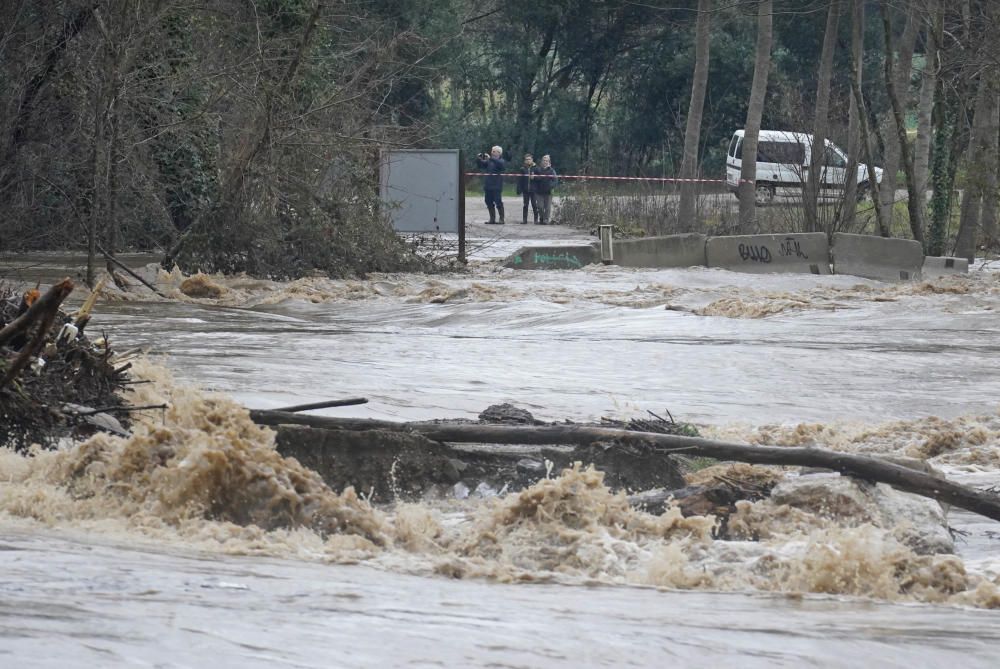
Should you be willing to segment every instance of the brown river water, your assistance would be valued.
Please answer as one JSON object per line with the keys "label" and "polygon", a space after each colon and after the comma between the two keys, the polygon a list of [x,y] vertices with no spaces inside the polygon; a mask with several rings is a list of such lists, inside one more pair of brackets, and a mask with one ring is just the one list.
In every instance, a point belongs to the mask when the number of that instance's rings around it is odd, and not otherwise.
{"label": "brown river water", "polygon": [[[853,452],[926,458],[957,480],[983,488],[1000,483],[1000,275],[986,269],[967,276],[893,285],[844,276],[745,275],[710,269],[640,270],[595,266],[579,271],[523,272],[501,269],[495,259],[521,242],[502,238],[481,246],[468,274],[372,276],[365,280],[276,282],[159,272],[140,256],[128,259],[171,298],[113,291],[99,303],[90,334],[103,330],[119,351],[142,348],[133,370],[153,383],[135,386],[135,403],[169,401],[171,409],[145,415],[129,439],[104,436],[28,459],[0,449],[0,666],[243,667],[495,666],[500,667],[655,666],[668,659],[689,667],[724,661],[742,666],[998,667],[1000,647],[1000,524],[952,508],[947,522],[960,532],[955,555],[916,555],[891,527],[799,513],[764,502],[742,506],[737,520],[756,541],[713,541],[711,517],[654,516],[631,508],[590,470],[560,472],[521,494],[371,506],[354,491],[331,491],[315,473],[274,453],[272,432],[250,422],[245,410],[362,394],[371,403],[319,413],[404,420],[475,416],[489,404],[510,401],[547,420],[643,417],[648,409],[698,423],[705,436],[763,444],[815,445]],[[73,271],[73,258],[34,256],[2,259],[3,273],[40,281]]]}

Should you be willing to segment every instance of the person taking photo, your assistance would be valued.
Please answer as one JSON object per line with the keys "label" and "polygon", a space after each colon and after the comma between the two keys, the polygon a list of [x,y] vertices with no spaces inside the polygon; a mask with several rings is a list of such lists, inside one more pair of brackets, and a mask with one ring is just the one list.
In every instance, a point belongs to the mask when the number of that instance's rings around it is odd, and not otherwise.
{"label": "person taking photo", "polygon": [[[490,219],[486,224],[504,224],[504,209],[502,201],[503,175],[505,168],[505,162],[502,157],[502,146],[493,146],[489,155],[480,152],[477,157],[477,164],[480,169],[485,172],[484,185],[485,200]],[[500,221],[495,218],[498,212]]]}

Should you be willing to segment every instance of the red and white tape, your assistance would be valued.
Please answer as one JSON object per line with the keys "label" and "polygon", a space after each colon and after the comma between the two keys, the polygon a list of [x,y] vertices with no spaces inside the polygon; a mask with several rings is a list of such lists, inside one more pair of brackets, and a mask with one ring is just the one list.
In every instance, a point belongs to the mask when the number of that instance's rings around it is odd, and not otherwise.
{"label": "red and white tape", "polygon": [[[727,183],[727,180],[713,179],[662,178],[654,177],[631,177],[609,176],[579,175],[548,175],[532,174],[532,179],[568,179],[591,180],[622,181],[642,181],[664,183]],[[464,175],[468,177],[491,176],[497,176],[497,174],[473,172],[468,172]],[[500,176],[519,177],[524,175],[514,172],[500,174]],[[741,183],[754,183],[749,180],[741,180]]]}

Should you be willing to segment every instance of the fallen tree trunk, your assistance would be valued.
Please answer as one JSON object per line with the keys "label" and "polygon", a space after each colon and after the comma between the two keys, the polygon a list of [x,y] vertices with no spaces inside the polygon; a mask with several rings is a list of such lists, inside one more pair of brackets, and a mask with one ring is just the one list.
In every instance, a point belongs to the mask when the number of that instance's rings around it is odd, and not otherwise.
{"label": "fallen tree trunk", "polygon": [[903,491],[934,499],[1000,521],[1000,496],[968,487],[879,459],[816,448],[793,448],[745,445],[699,438],[577,425],[517,426],[428,422],[402,423],[369,419],[325,417],[274,411],[251,411],[250,415],[255,422],[266,425],[295,424],[329,429],[362,430],[376,429],[409,431],[421,434],[433,440],[446,442],[547,445],[578,445],[601,441],[618,441],[634,445],[644,445],[664,454],[681,454],[761,464],[815,467],[833,470],[852,477],[885,483]]}

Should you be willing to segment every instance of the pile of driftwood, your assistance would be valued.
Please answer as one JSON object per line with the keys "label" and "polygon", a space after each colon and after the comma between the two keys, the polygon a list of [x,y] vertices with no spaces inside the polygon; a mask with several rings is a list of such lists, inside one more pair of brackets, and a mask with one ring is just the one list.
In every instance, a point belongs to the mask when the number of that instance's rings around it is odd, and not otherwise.
{"label": "pile of driftwood", "polygon": [[128,412],[120,393],[127,385],[127,364],[116,369],[112,363],[112,351],[106,340],[96,344],[87,337],[86,330],[99,289],[95,289],[79,310],[70,315],[60,308],[75,287],[68,277],[42,293],[36,288],[24,292],[0,289],[0,444],[22,451],[34,443],[45,446],[52,445],[61,438],[84,436],[96,428],[125,434],[125,427],[107,412]]}

